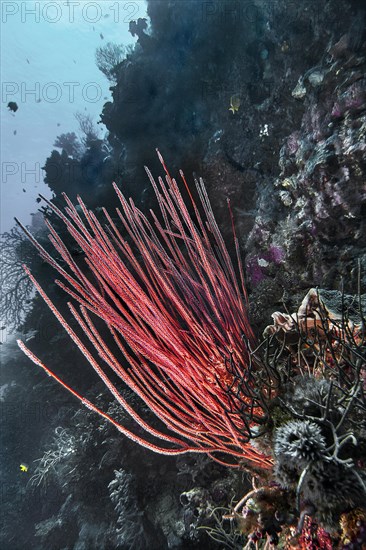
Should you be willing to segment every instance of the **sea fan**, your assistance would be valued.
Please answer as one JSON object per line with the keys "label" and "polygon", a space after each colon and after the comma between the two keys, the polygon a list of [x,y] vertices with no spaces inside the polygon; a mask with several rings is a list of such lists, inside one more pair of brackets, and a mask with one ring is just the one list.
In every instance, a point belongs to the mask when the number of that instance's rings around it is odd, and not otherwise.
{"label": "sea fan", "polygon": [[[248,461],[259,468],[271,468],[271,460],[250,445],[251,429],[265,421],[265,400],[270,397],[270,385],[260,389],[256,383],[256,366],[249,351],[256,343],[248,320],[243,273],[239,255],[239,249],[233,225],[240,283],[217,224],[202,180],[195,182],[203,213],[196,205],[182,172],[180,173],[194,216],[193,220],[175,179],[171,178],[158,151],[167,178],[155,182],[150,172],[146,170],[157,197],[160,209],[160,218],[151,210],[151,221],[113,184],[121,205],[115,219],[103,208],[106,224],[102,224],[80,199],[77,209],[64,194],[67,206],[64,213],[47,200],[50,209],[64,222],[67,230],[85,254],[83,267],[77,264],[54,227],[46,220],[50,232],[49,239],[64,261],[58,262],[23,228],[38,250],[42,258],[57,270],[64,280],[56,282],[75,302],[67,305],[99,357],[89,349],[64,318],[26,267],[26,271],[47,304],[119,403],[148,435],[144,438],[118,423],[74,390],[54,373],[19,340],[19,346],[36,363],[87,406],[111,422],[123,433],[136,442],[159,453],[176,454],[189,452],[224,453],[232,457],[231,465]],[[134,391],[165,426],[159,429],[143,418],[130,405],[112,381],[109,369]],[[96,327],[95,317],[103,320],[116,345],[119,356],[106,343],[106,332]]]}

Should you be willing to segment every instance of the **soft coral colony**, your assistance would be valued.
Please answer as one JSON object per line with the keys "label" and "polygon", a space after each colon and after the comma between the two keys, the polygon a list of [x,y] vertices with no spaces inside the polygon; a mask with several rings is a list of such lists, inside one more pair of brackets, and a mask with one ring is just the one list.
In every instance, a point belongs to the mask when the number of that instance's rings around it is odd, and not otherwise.
{"label": "soft coral colony", "polygon": [[[248,538],[248,548],[263,543],[275,545],[280,539],[286,547],[304,547],[317,539],[318,548],[328,548],[331,543],[345,546],[366,537],[366,481],[365,468],[366,430],[365,370],[363,301],[360,293],[352,303],[333,292],[324,297],[319,291],[311,290],[296,314],[275,313],[273,326],[267,328],[265,340],[258,344],[248,321],[247,299],[237,237],[232,223],[237,260],[235,268],[216,222],[202,179],[196,182],[197,202],[181,171],[182,193],[158,152],[166,177],[157,181],[146,170],[157,197],[161,213],[150,212],[150,220],[114,186],[121,206],[113,217],[103,208],[103,222],[79,200],[76,208],[65,195],[66,207],[64,212],[47,200],[48,205],[84,253],[83,268],[76,261],[48,219],[50,241],[63,260],[57,261],[23,227],[41,255],[63,278],[56,283],[73,299],[68,305],[84,336],[80,338],[26,267],[26,271],[45,301],[118,402],[136,422],[136,432],[118,423],[58,377],[19,340],[19,347],[37,364],[88,407],[115,425],[118,430],[136,442],[156,452],[171,455],[190,452],[205,453],[221,463],[245,469],[252,473],[254,489],[233,508],[230,518]],[[117,378],[137,394],[159,421],[149,421],[130,405],[116,385]],[[107,327],[101,331],[99,317]]]}

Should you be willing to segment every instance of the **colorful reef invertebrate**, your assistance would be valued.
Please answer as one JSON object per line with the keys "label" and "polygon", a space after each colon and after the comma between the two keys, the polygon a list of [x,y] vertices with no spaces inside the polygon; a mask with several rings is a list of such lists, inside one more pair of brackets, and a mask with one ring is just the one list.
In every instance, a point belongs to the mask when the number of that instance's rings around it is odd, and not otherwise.
{"label": "colorful reef invertebrate", "polygon": [[366,366],[365,343],[365,295],[348,296],[341,292],[310,289],[297,312],[292,314],[277,312],[273,314],[274,324],[265,330],[267,338],[260,347],[267,346],[261,356],[262,365],[272,371],[272,380],[277,376],[278,389],[274,398],[269,404],[268,432],[258,440],[258,446],[272,455],[274,463],[272,471],[268,477],[253,476],[253,489],[243,497],[227,516],[247,538],[246,549],[277,546],[303,549],[362,548],[366,507],[366,407],[365,382]]}
{"label": "colorful reef invertebrate", "polygon": [[[35,362],[85,405],[112,423],[120,432],[141,445],[161,454],[205,453],[225,465],[241,467],[251,472],[253,487],[222,519],[231,519],[231,533],[242,535],[249,549],[258,543],[272,547],[280,543],[286,548],[328,548],[343,536],[344,543],[363,536],[364,525],[359,524],[352,511],[364,520],[366,493],[366,418],[365,295],[347,296],[341,292],[310,289],[296,313],[273,313],[274,324],[265,330],[265,339],[258,344],[249,323],[244,278],[234,224],[233,231],[237,260],[235,269],[218,227],[202,180],[196,181],[197,202],[181,171],[182,192],[158,152],[166,177],[155,181],[148,169],[147,173],[157,197],[160,213],[151,212],[151,221],[114,185],[121,206],[113,217],[103,208],[101,220],[78,198],[78,208],[65,196],[65,212],[45,201],[84,254],[76,260],[49,219],[50,240],[61,259],[57,260],[22,226],[41,255],[63,278],[56,283],[73,299],[68,305],[81,330],[79,336],[26,267],[26,271],[45,301],[117,401],[136,423],[135,431],[119,423],[64,382],[20,340],[18,345]],[[120,381],[133,391],[153,414],[146,417],[129,403],[119,385]],[[221,524],[219,540],[226,535]]]}
{"label": "colorful reef invertebrate", "polygon": [[[114,186],[122,208],[116,208],[117,220],[104,209],[105,227],[79,198],[79,211],[65,195],[66,205],[65,214],[51,202],[46,201],[52,210],[64,223],[68,232],[84,253],[84,267],[79,266],[49,221],[50,239],[63,261],[59,263],[24,229],[44,260],[54,267],[64,280],[56,282],[78,305],[68,304],[71,312],[99,356],[99,360],[70,326],[26,267],[26,271],[45,301],[118,402],[147,434],[143,437],[120,425],[54,374],[22,341],[18,345],[31,359],[87,406],[111,422],[124,434],[138,443],[158,453],[177,454],[191,451],[211,454],[219,460],[218,452],[231,456],[230,466],[245,461],[266,469],[271,468],[272,460],[251,446],[252,428],[264,424],[266,417],[265,402],[272,397],[273,389],[270,384],[262,387],[256,383],[256,362],[250,358],[250,349],[255,346],[255,338],[248,321],[243,273],[234,229],[240,284],[215,219],[202,181],[196,182],[203,218],[181,171],[181,176],[194,218],[190,214],[177,183],[169,174],[159,153],[166,175],[165,182],[160,178],[156,184],[150,172],[146,169],[160,206],[160,218],[151,211],[152,222]],[[108,372],[108,367],[137,395],[165,425],[158,429],[139,415],[117,389]],[[116,351],[107,345],[105,335],[95,324],[96,317],[104,321],[107,335],[113,337]],[[118,223],[124,227],[125,233],[118,227]]]}

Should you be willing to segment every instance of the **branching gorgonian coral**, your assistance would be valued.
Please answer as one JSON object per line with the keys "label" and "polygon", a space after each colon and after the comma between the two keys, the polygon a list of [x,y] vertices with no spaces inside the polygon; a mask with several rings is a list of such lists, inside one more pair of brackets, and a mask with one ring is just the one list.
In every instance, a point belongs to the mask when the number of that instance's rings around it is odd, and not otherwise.
{"label": "branching gorgonian coral", "polygon": [[0,235],[1,256],[0,269],[0,310],[1,324],[5,326],[9,332],[15,331],[24,321],[31,308],[31,300],[33,292],[33,288],[31,282],[24,272],[22,265],[25,262],[33,263],[32,258],[34,256],[32,247],[22,231],[17,228],[13,228],[10,232]]}
{"label": "branching gorgonian coral", "polygon": [[[111,422],[124,434],[138,443],[156,452],[173,455],[192,451],[206,453],[221,461],[220,453],[232,457],[231,466],[246,461],[264,469],[271,468],[271,459],[250,445],[252,427],[264,424],[266,416],[264,404],[272,391],[271,384],[261,387],[256,382],[257,365],[250,357],[250,348],[255,348],[255,339],[248,321],[243,273],[234,229],[238,264],[236,273],[216,222],[202,181],[195,182],[200,204],[196,204],[182,172],[181,176],[190,209],[195,213],[192,217],[176,181],[170,176],[160,155],[166,174],[166,181],[155,182],[150,172],[146,169],[159,203],[160,217],[151,211],[151,221],[114,186],[121,205],[114,218],[103,208],[104,222],[99,221],[80,199],[77,209],[65,195],[66,205],[65,214],[51,202],[46,201],[84,253],[84,265],[77,263],[49,221],[50,240],[63,260],[58,262],[24,229],[44,260],[54,267],[64,280],[56,282],[74,301],[68,304],[71,312],[89,341],[91,348],[73,330],[26,267],[26,271],[41,295],[118,402],[140,426],[135,433],[118,423],[70,387],[55,374],[19,340],[19,346],[36,363],[87,406]],[[137,395],[164,424],[166,428],[157,428],[140,416],[117,389],[108,372],[108,367]],[[116,350],[106,344],[106,334],[114,340]],[[104,320],[105,332],[97,327],[96,318]],[[142,427],[147,437],[138,434]]]}

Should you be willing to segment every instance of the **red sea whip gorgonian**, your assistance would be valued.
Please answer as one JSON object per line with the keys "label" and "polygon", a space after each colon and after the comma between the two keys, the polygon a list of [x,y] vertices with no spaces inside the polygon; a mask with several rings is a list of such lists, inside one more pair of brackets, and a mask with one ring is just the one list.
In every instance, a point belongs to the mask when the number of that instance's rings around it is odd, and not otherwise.
{"label": "red sea whip gorgonian", "polygon": [[[265,421],[264,401],[272,397],[272,386],[257,388],[255,362],[250,351],[255,347],[255,339],[248,320],[246,294],[237,238],[233,227],[240,283],[217,224],[202,180],[195,182],[201,205],[196,205],[182,172],[181,176],[194,218],[190,214],[176,181],[170,176],[159,153],[166,177],[155,182],[150,172],[146,170],[157,197],[160,209],[160,217],[150,210],[152,222],[113,184],[122,208],[116,208],[118,218],[113,219],[104,208],[104,225],[79,197],[77,209],[65,195],[65,214],[52,203],[46,200],[53,213],[59,217],[84,254],[84,268],[78,265],[53,226],[46,220],[50,232],[49,239],[62,258],[62,262],[57,261],[23,228],[45,261],[55,268],[62,277],[57,283],[74,301],[67,305],[94,350],[94,354],[74,331],[28,269],[24,267],[35,286],[54,314],[119,403],[147,435],[143,437],[121,425],[69,386],[54,373],[19,340],[19,346],[33,362],[37,364],[88,407],[115,425],[118,430],[139,444],[156,452],[171,455],[193,452],[207,453],[220,462],[222,454],[231,456],[230,465],[249,464],[260,469],[272,468],[272,461],[251,445],[250,439]],[[145,420],[126,400],[110,378],[112,370],[142,400],[167,428],[158,429]],[[95,325],[95,318],[101,318],[117,346],[107,346],[104,333]],[[124,227],[124,235],[117,225],[117,219]]]}

